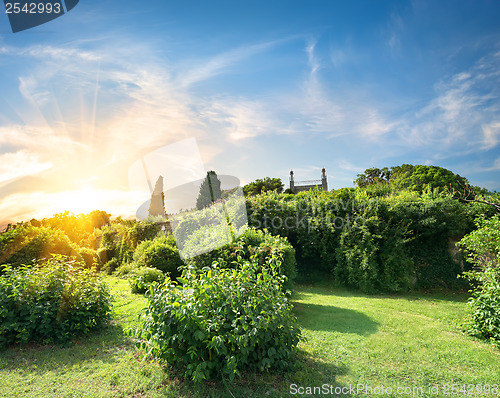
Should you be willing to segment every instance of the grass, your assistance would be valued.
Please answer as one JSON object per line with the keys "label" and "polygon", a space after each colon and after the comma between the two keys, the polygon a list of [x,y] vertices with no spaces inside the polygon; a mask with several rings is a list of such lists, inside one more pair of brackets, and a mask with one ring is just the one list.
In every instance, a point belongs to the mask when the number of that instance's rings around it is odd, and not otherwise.
{"label": "grass", "polygon": [[[30,345],[10,348],[2,352],[0,358],[0,395],[4,397],[253,397],[269,396],[274,397],[305,396],[299,388],[327,385],[347,390],[356,385],[374,388],[392,388],[395,396],[397,388],[407,388],[405,396],[471,396],[463,392],[452,394],[451,386],[445,391],[445,384],[473,385],[500,384],[500,351],[487,343],[476,341],[463,335],[458,327],[466,310],[466,294],[444,292],[398,296],[386,295],[369,296],[348,290],[326,286],[298,285],[294,297],[295,310],[306,340],[300,343],[296,368],[285,375],[264,374],[247,374],[236,382],[212,382],[195,385],[178,377],[174,372],[163,369],[155,362],[144,361],[131,338],[124,333],[124,329],[138,327],[137,317],[145,305],[144,296],[130,294],[126,281],[114,278],[108,278],[115,297],[115,319],[109,327],[91,336],[74,341],[70,347]],[[365,388],[356,396],[386,396],[376,389],[371,393]],[[429,393],[430,386],[439,386],[437,394]],[[412,389],[422,387],[422,391]]]}

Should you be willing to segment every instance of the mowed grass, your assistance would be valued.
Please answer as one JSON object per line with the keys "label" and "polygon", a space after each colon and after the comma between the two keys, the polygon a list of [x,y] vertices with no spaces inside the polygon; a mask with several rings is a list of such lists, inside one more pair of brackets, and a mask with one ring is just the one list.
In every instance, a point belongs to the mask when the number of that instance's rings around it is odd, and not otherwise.
{"label": "mowed grass", "polygon": [[[415,294],[398,296],[386,295],[369,296],[344,289],[330,287],[325,282],[323,286],[301,285],[296,287],[293,299],[295,310],[306,340],[300,343],[295,369],[284,375],[262,374],[246,374],[238,381],[209,382],[198,385],[184,380],[171,370],[162,368],[155,361],[143,360],[141,353],[135,348],[133,339],[124,334],[125,329],[139,327],[137,317],[146,304],[144,296],[131,294],[126,281],[108,277],[115,298],[114,319],[111,326],[91,336],[74,341],[69,347],[32,345],[8,348],[0,353],[0,397],[277,397],[306,396],[307,387],[328,387],[330,392],[359,387],[358,396],[391,396],[381,393],[380,387],[393,389],[393,396],[472,396],[464,392],[452,393],[451,384],[466,385],[487,385],[500,384],[500,350],[484,342],[479,342],[463,335],[459,327],[466,310],[466,294],[450,293]],[[315,396],[349,396],[349,394],[331,395],[317,389]],[[398,387],[403,389],[407,394],[395,394]]]}

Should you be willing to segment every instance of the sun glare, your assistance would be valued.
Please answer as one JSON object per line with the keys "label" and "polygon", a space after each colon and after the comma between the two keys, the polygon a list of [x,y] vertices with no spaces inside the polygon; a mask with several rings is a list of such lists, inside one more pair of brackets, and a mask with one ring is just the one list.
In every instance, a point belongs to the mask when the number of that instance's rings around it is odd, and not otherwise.
{"label": "sun glare", "polygon": [[58,209],[58,211],[66,211],[66,210],[75,214],[86,213],[90,212],[94,210],[101,209],[106,201],[103,197],[103,191],[97,190],[91,186],[87,186],[77,190],[64,191],[57,194],[57,203],[54,203],[54,207]]}

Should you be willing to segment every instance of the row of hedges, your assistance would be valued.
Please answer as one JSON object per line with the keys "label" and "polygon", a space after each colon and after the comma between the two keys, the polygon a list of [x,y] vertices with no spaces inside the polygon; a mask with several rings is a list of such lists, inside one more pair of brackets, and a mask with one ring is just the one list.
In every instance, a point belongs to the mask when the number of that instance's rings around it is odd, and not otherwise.
{"label": "row of hedges", "polygon": [[390,197],[372,196],[367,190],[347,188],[329,192],[309,191],[296,195],[269,193],[247,198],[249,224],[257,228],[266,228],[274,234],[287,237],[297,251],[299,271],[306,272],[314,270],[331,272],[340,283],[369,292],[382,291],[394,292],[407,290],[412,287],[427,288],[438,286],[453,287],[462,286],[456,277],[467,266],[451,247],[467,233],[474,229],[474,219],[481,214],[493,215],[494,210],[489,206],[477,203],[465,204],[444,195],[422,194],[404,191]]}

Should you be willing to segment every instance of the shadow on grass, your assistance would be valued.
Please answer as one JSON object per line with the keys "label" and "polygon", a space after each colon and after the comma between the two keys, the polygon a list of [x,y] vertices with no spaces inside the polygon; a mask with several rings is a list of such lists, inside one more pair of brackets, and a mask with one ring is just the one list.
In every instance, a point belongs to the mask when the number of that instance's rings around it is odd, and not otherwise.
{"label": "shadow on grass", "polygon": [[[218,398],[252,397],[287,397],[304,394],[298,394],[294,391],[306,386],[319,386],[326,385],[336,387],[343,387],[336,383],[336,377],[348,373],[348,368],[343,365],[339,366],[312,358],[310,354],[303,350],[298,350],[296,360],[292,369],[288,372],[276,374],[270,373],[245,373],[239,378],[232,381],[224,380],[218,380],[206,381],[198,384],[181,379],[177,380],[178,389],[175,393],[184,396],[199,398],[211,397]],[[169,395],[168,391],[162,391],[163,396],[177,396],[173,394]],[[341,394],[333,396],[345,396]]]}
{"label": "shadow on grass", "polygon": [[56,344],[48,344],[30,343],[18,345],[12,345],[1,350],[2,359],[0,365],[2,369],[19,370],[25,369],[40,374],[69,368],[80,365],[85,362],[98,361],[106,363],[112,363],[117,362],[117,352],[123,351],[126,347],[133,351],[134,347],[132,340],[124,334],[122,326],[115,324],[111,324],[100,329],[89,335],[78,337],[66,345]]}
{"label": "shadow on grass", "polygon": [[300,326],[307,329],[315,331],[329,331],[343,333],[354,333],[359,335],[366,336],[375,333],[379,324],[366,315],[360,312],[354,310],[332,306],[294,302],[294,311],[297,316]]}

